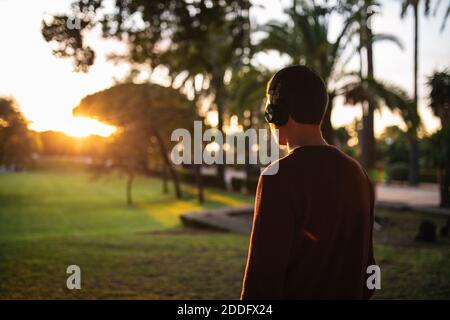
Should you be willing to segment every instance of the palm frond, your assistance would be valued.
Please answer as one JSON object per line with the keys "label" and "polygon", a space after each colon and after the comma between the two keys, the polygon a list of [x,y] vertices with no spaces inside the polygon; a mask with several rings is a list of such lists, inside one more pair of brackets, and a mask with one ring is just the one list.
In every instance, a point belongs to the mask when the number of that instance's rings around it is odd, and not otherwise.
{"label": "palm frond", "polygon": [[404,46],[402,41],[396,36],[391,34],[379,33],[377,34],[373,34],[372,38],[373,42],[387,41],[391,42],[395,44],[402,50],[404,50]]}
{"label": "palm frond", "polygon": [[450,15],[450,3],[449,6],[448,5],[447,10],[443,19],[440,30],[442,32],[445,28],[446,26],[446,22],[448,18]]}
{"label": "palm frond", "polygon": [[372,103],[379,108],[382,104],[392,111],[400,114],[407,127],[409,132],[416,132],[421,125],[421,120],[412,100],[404,90],[398,86],[374,79],[367,79],[358,77],[355,73],[351,73],[346,75],[352,79],[352,80],[340,88],[340,93],[345,97],[345,102],[351,105],[356,105],[368,102]]}
{"label": "palm frond", "polygon": [[400,15],[402,19],[406,17],[407,11],[410,6],[413,6],[413,1],[415,0],[403,0],[401,4],[401,13]]}

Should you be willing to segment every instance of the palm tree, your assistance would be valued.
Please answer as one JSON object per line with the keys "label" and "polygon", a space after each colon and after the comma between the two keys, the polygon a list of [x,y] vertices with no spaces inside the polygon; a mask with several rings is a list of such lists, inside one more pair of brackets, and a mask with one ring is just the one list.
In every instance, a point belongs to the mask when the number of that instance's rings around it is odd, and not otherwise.
{"label": "palm tree", "polygon": [[[257,67],[250,65],[244,67],[235,74],[229,85],[229,112],[236,114],[241,117],[247,118],[250,120],[255,117],[262,118],[262,109],[264,101],[267,82],[268,82],[272,74],[266,69],[262,67]],[[244,128],[250,128],[254,123],[251,121],[244,121]]]}
{"label": "palm tree", "polygon": [[[362,78],[362,70],[365,60],[366,64],[366,75],[367,79],[373,82],[374,77],[373,43],[382,40],[388,40],[398,45],[399,49],[403,49],[403,45],[397,37],[389,34],[374,34],[370,22],[376,11],[375,10],[381,6],[375,0],[349,0],[346,4],[355,6],[355,11],[360,13],[357,22],[358,26],[359,40],[360,73]],[[362,144],[361,162],[368,171],[375,166],[375,147],[374,124],[374,112],[377,107],[372,100],[363,102],[362,137]],[[365,48],[366,57],[363,57],[361,48]]]}
{"label": "palm tree", "polygon": [[[163,0],[141,1],[114,1],[106,18],[103,11],[106,0],[87,1],[83,0],[74,0],[67,14],[57,15],[43,21],[41,30],[45,40],[57,44],[53,54],[59,57],[69,57],[73,59],[75,70],[86,72],[95,61],[95,52],[85,43],[84,38],[88,31],[100,25],[103,36],[123,42],[127,45],[127,52],[123,55],[111,55],[117,59],[121,59],[140,67],[147,67],[153,69],[161,65],[168,68],[173,78],[181,77],[183,81],[193,81],[198,76],[203,77],[219,114],[218,128],[222,131],[226,98],[225,75],[237,69],[250,54],[250,23],[249,12],[251,5],[250,0],[194,1],[169,1]],[[80,28],[69,27],[68,22],[72,18],[80,19]],[[218,166],[220,175],[223,181],[223,166]],[[137,15],[140,23],[135,23]]]}
{"label": "palm tree", "polygon": [[436,147],[433,153],[434,160],[440,169],[440,184],[441,206],[444,207],[450,207],[450,74],[448,70],[445,70],[441,72],[435,72],[428,80],[428,87],[431,89],[429,94],[430,106],[436,116],[440,118],[442,129],[434,135],[431,142]]}
{"label": "palm tree", "polygon": [[430,91],[430,106],[436,116],[438,116],[441,122],[441,126],[444,128],[450,128],[450,74],[448,70],[445,70],[441,72],[435,72],[428,80],[428,86],[431,90]]}
{"label": "palm tree", "polygon": [[[376,106],[376,102],[372,101],[374,99],[370,99],[367,102],[367,110],[363,110],[363,121],[362,140],[363,138],[362,148],[361,161],[365,168],[369,170],[374,167],[375,157],[375,148],[374,125],[374,113]],[[361,11],[362,13],[360,21],[360,47],[366,47],[367,63],[367,79],[371,81],[374,79],[373,50],[373,35],[369,20],[371,14],[370,9],[371,5],[373,5],[373,1],[369,0],[364,0],[363,6]],[[361,54],[360,56],[362,60]]]}
{"label": "palm tree", "polygon": [[322,125],[322,131],[325,139],[330,143],[334,143],[334,135],[331,123],[331,114],[333,107],[333,101],[335,94],[332,88],[331,84],[333,76],[337,73],[336,68],[344,59],[343,55],[344,49],[352,37],[351,27],[355,21],[355,17],[349,14],[335,41],[329,41],[329,18],[335,8],[316,5],[313,1],[301,2],[299,7],[295,0],[292,8],[285,11],[289,17],[289,21],[281,23],[276,21],[270,23],[261,30],[266,31],[267,35],[256,47],[260,50],[275,50],[281,53],[288,55],[294,63],[306,64],[313,69],[322,77],[329,91],[329,104]]}
{"label": "palm tree", "polygon": [[[322,129],[325,139],[329,142],[333,142],[334,136],[330,118],[333,107],[333,100],[341,90],[335,88],[336,83],[347,75],[342,71],[353,56],[358,51],[362,65],[364,59],[361,52],[363,47],[367,49],[367,78],[373,79],[373,58],[372,43],[380,41],[391,41],[402,47],[400,41],[395,37],[389,34],[373,34],[367,22],[372,13],[370,9],[377,3],[371,0],[366,0],[362,2],[358,0],[348,0],[340,2],[340,6],[336,8],[326,8],[303,2],[299,13],[295,1],[292,9],[287,12],[292,21],[282,24],[272,23],[266,29],[269,35],[260,43],[259,48],[264,50],[273,49],[286,54],[296,63],[304,63],[315,69],[326,82],[329,93],[329,106],[322,125]],[[362,161],[368,169],[373,166],[375,154],[374,150],[375,142],[373,126],[373,115],[375,107],[369,100],[367,110],[364,114],[363,124],[363,157]],[[334,42],[328,41],[328,21],[333,9],[345,17],[343,26]],[[359,36],[359,44],[354,50],[349,52],[344,50],[350,42],[354,36]]]}
{"label": "palm tree", "polygon": [[382,105],[384,105],[392,111],[399,113],[407,128],[407,132],[410,134],[421,126],[421,121],[416,109],[414,107],[413,103],[405,91],[397,86],[381,81],[373,79],[361,78],[356,74],[351,75],[356,78],[341,87],[339,93],[345,97],[346,103],[353,105],[365,103],[372,103],[377,109]]}
{"label": "palm tree", "polygon": [[407,136],[415,135],[418,127],[421,125],[420,118],[411,100],[406,93],[407,92],[396,86],[372,79],[363,78],[362,80],[358,74],[357,78],[343,86],[340,93],[345,97],[346,103],[354,105],[361,104],[372,105],[374,110],[378,109],[382,106],[386,106],[392,111],[399,114],[403,120],[407,128]]}
{"label": "palm tree", "polygon": [[[418,41],[419,19],[418,10],[419,0],[403,0],[402,6],[401,17],[404,18],[409,7],[412,7],[414,16],[414,86],[413,101],[417,110],[418,96]],[[410,142],[410,161],[409,180],[410,184],[417,184],[419,179],[418,148],[418,143],[416,135],[412,135]],[[429,11],[430,0],[425,0],[425,11],[427,15]]]}
{"label": "palm tree", "polygon": [[[401,8],[401,18],[405,17],[409,8],[412,8],[414,17],[414,97],[413,99],[416,109],[418,105],[418,75],[419,63],[418,65],[419,54],[418,50],[419,46],[419,5],[422,1],[424,4],[424,12],[427,17],[429,14],[432,0],[403,0]],[[417,134],[415,135],[411,135],[410,148],[410,165],[409,180],[410,184],[416,184],[419,182],[418,145]],[[450,13],[450,6],[449,4],[440,30],[444,29],[446,20]],[[439,5],[440,1],[436,4]]]}
{"label": "palm tree", "polygon": [[[168,66],[173,79],[180,78],[183,85],[189,84],[195,93],[195,81],[198,76],[203,80],[202,88],[208,87],[201,92],[212,95],[218,116],[217,128],[223,133],[226,106],[228,98],[226,85],[224,79],[227,73],[232,73],[242,67],[242,61],[249,58],[250,50],[250,30],[249,9],[251,5],[249,1],[234,2],[228,1],[229,8],[217,3],[210,8],[202,2],[195,4],[202,13],[185,20],[184,24],[172,36],[173,45],[158,57],[158,62],[163,65]],[[224,164],[217,165],[219,179],[224,187]],[[229,15],[227,10],[236,10],[236,15]]]}

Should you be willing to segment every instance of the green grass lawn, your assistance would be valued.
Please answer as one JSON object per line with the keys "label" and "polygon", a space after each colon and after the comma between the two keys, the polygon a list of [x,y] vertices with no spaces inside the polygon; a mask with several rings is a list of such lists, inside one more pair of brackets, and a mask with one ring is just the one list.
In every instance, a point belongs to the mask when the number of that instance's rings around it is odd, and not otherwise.
{"label": "green grass lawn", "polygon": [[[155,179],[137,178],[134,190],[135,206],[127,207],[125,203],[125,180],[117,177],[90,182],[89,175],[79,170],[71,172],[55,171],[39,171],[24,173],[0,173],[0,299],[42,299],[46,298],[67,299],[75,298],[90,299],[122,298],[133,299],[234,299],[238,298],[247,253],[248,237],[243,235],[187,229],[181,226],[179,216],[182,212],[224,206],[252,203],[252,197],[212,190],[205,192],[208,200],[202,207],[197,204],[194,187],[184,186],[185,199],[176,202],[172,194],[162,194],[161,182]],[[412,239],[422,216],[406,212],[398,213],[380,210],[379,215],[386,219],[386,229],[376,235],[376,258],[382,269],[382,290],[376,293],[376,298],[450,298],[450,246],[446,239],[432,245],[415,244]],[[66,287],[66,267],[73,263],[82,268],[82,290],[69,291]],[[442,225],[443,221],[436,219],[437,224]]]}

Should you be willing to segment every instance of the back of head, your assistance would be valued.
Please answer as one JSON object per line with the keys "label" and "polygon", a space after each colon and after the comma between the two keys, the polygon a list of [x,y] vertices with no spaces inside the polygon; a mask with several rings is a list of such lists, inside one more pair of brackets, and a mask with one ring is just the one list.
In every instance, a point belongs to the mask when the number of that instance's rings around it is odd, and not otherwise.
{"label": "back of head", "polygon": [[267,87],[267,94],[272,96],[272,101],[283,108],[287,108],[292,119],[299,123],[319,125],[321,122],[326,110],[328,102],[328,93],[324,82],[319,75],[306,66],[300,65],[293,65],[284,68],[277,72],[270,80]]}

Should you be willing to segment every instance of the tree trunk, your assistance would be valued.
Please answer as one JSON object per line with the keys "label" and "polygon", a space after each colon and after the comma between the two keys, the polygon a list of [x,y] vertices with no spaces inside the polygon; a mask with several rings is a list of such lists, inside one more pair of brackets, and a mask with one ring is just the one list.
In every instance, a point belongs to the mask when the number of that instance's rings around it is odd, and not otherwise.
{"label": "tree trunk", "polygon": [[[223,82],[223,76],[224,78],[223,72],[219,72],[217,75],[213,75],[213,79],[212,79],[211,83],[214,89],[215,95],[215,103],[217,108],[218,118],[218,124],[217,128],[222,134],[225,143],[224,124],[224,106],[226,94],[225,86]],[[224,160],[225,158],[225,152],[223,149],[223,145],[220,145],[219,153],[221,150],[223,155],[221,163],[217,164],[217,172],[220,185],[225,189],[225,176],[224,178],[225,168]]]}
{"label": "tree trunk", "polygon": [[[447,142],[447,148],[446,152],[447,156],[445,167],[443,171],[443,178],[441,182],[440,180],[440,201],[440,206],[446,208],[450,208],[450,138]],[[444,128],[444,130],[449,130],[449,128]]]}
{"label": "tree trunk", "polygon": [[204,203],[204,195],[203,180],[201,172],[201,164],[194,164],[196,177],[197,186],[198,194],[198,201],[200,204]]}
{"label": "tree trunk", "polygon": [[[375,107],[374,101],[368,101],[366,107],[363,111],[362,147],[361,162],[368,172],[369,171],[374,168],[375,162],[375,148],[374,125],[374,115]],[[367,79],[371,82],[374,78],[374,71],[372,31],[368,21],[367,13],[371,0],[366,0],[364,7],[364,21],[363,21],[365,36],[365,43],[363,44],[366,48],[367,68]]]}
{"label": "tree trunk", "polygon": [[[418,106],[418,42],[419,34],[418,36],[419,27],[419,23],[418,6],[417,1],[414,5],[414,105],[417,110]],[[409,178],[409,184],[414,185],[419,184],[419,155],[417,135],[415,133],[410,140],[410,155],[409,159],[410,163]],[[417,130],[414,127],[413,130]]]}
{"label": "tree trunk", "polygon": [[[250,153],[253,152],[252,147],[251,145],[250,147],[250,139],[245,138],[245,162],[244,166],[245,174],[245,179],[243,184],[244,186],[244,193],[248,193],[250,189],[250,183],[251,170],[252,166],[250,163]],[[249,124],[245,126],[244,127],[244,131],[248,131],[247,130],[252,128],[253,123],[252,121],[254,113],[254,109],[250,109],[250,112],[248,120],[247,118]]]}
{"label": "tree trunk", "polygon": [[167,169],[165,164],[163,164],[162,180],[163,182],[163,191],[162,189],[163,194],[167,194],[168,192],[168,184],[167,173]]}
{"label": "tree trunk", "polygon": [[366,170],[369,171],[374,168],[375,164],[375,148],[374,125],[374,108],[371,103],[367,103],[365,110],[363,112],[363,117],[362,140],[362,144],[361,163]]}
{"label": "tree trunk", "polygon": [[334,135],[334,131],[331,122],[331,115],[333,107],[333,102],[334,96],[333,94],[329,94],[329,101],[328,106],[323,118],[321,126],[321,129],[323,137],[327,142],[328,143],[334,145],[335,143]]}
{"label": "tree trunk", "polygon": [[154,130],[154,134],[157,140],[160,147],[160,149],[161,155],[167,168],[168,169],[174,185],[175,194],[177,199],[181,199],[182,198],[182,194],[180,185],[177,173],[176,172],[172,165],[168,156],[167,151],[161,137],[160,137],[159,133]]}
{"label": "tree trunk", "polygon": [[417,185],[419,181],[419,167],[418,162],[419,152],[417,136],[413,136],[415,137],[410,137],[409,142],[410,146],[409,159],[409,177],[408,175],[410,185]]}
{"label": "tree trunk", "polygon": [[[175,194],[177,199],[181,199],[182,198],[182,194],[180,185],[177,173],[173,167],[168,155],[166,148],[162,139],[158,132],[155,128],[151,128],[151,132],[153,133],[156,138],[159,145],[162,158],[167,169],[168,169],[174,185]],[[145,94],[145,98],[147,101],[147,105],[150,105],[149,101],[150,99],[147,92],[147,94]]]}
{"label": "tree trunk", "polygon": [[126,193],[127,205],[131,206],[133,204],[132,193],[132,185],[134,177],[134,173],[133,172],[129,172],[126,187]]}
{"label": "tree trunk", "polygon": [[450,167],[447,163],[447,168],[444,170],[443,175],[443,181],[441,181],[440,186],[440,207],[446,208],[450,208]]}

